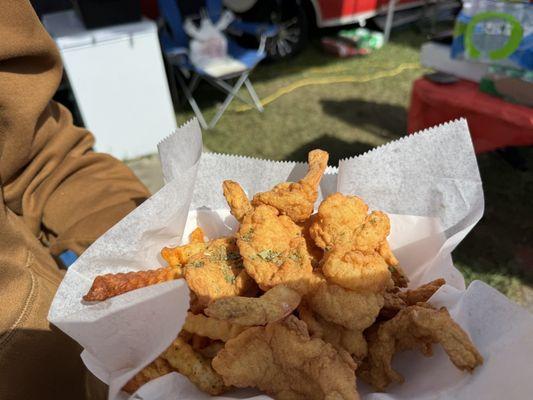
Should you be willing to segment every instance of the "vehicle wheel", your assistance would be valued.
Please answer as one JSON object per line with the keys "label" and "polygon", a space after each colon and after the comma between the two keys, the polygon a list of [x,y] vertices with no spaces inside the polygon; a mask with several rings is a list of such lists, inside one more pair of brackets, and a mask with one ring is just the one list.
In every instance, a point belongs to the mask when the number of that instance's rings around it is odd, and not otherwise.
{"label": "vehicle wheel", "polygon": [[274,61],[287,58],[295,55],[303,49],[307,43],[308,39],[308,18],[304,8],[299,5],[298,2],[285,2],[280,11],[272,11],[270,21],[279,26],[279,33],[274,37],[267,39],[265,49],[268,59]]}

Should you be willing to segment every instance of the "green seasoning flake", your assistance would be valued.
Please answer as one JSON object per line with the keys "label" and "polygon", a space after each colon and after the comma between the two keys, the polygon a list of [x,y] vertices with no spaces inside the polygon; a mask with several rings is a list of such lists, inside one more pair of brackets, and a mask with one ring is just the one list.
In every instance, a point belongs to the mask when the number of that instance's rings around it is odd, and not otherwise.
{"label": "green seasoning flake", "polygon": [[193,267],[196,268],[200,268],[204,266],[204,262],[202,261],[197,261],[199,260],[195,261],[194,261],[188,264],[188,265]]}
{"label": "green seasoning flake", "polygon": [[282,265],[283,264],[283,260],[280,256],[281,254],[272,250],[268,249],[262,251],[256,254],[260,257],[260,258],[268,262],[272,262],[278,266],[278,267]]}
{"label": "green seasoning flake", "polygon": [[250,228],[246,233],[241,236],[241,240],[247,242],[251,241],[253,233],[254,233],[254,229],[252,228]]}
{"label": "green seasoning flake", "polygon": [[209,257],[209,260],[214,262],[225,261],[226,257],[225,252],[225,248],[221,247],[218,247],[214,249],[209,253],[205,253],[205,255]]}
{"label": "green seasoning flake", "polygon": [[291,253],[288,258],[297,263],[301,263],[302,262],[302,258],[300,254],[298,253]]}
{"label": "green seasoning flake", "polygon": [[258,256],[264,260],[267,261],[271,262],[272,261],[279,256],[279,253],[276,252],[270,249],[266,249],[268,250],[264,250],[258,253]]}
{"label": "green seasoning flake", "polygon": [[227,282],[231,284],[234,284],[236,279],[234,275],[229,273],[225,271],[224,272],[224,278],[226,281]]}

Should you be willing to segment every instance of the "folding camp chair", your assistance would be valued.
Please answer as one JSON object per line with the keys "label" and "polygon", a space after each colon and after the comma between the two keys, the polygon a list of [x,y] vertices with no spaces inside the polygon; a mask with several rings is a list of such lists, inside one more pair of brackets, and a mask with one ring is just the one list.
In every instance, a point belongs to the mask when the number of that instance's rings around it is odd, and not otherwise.
{"label": "folding camp chair", "polygon": [[[215,75],[192,64],[188,57],[189,38],[182,26],[183,20],[177,0],[159,0],[159,6],[160,12],[168,28],[161,31],[160,36],[161,45],[172,74],[175,65],[181,73],[176,74],[176,78],[199,121],[204,129],[213,128],[216,124],[233,99],[235,97],[255,107],[262,113],[263,108],[249,78],[251,72],[259,62],[265,58],[264,48],[266,39],[277,34],[277,29],[274,25],[250,23],[236,20],[229,26],[233,32],[252,34],[260,38],[260,44],[257,50],[243,48],[237,45],[231,38],[227,38],[228,42],[228,55],[235,60],[240,63],[238,69],[234,68],[231,72]],[[226,99],[208,125],[192,94],[201,79],[206,81],[227,94]],[[205,4],[208,17],[214,22],[218,21],[222,13],[222,0],[206,0]],[[252,100],[251,101],[239,95],[239,90],[244,83]],[[183,76],[191,78],[188,84],[184,81]],[[231,80],[236,80],[233,86],[227,82]],[[175,86],[172,79],[170,85]]]}

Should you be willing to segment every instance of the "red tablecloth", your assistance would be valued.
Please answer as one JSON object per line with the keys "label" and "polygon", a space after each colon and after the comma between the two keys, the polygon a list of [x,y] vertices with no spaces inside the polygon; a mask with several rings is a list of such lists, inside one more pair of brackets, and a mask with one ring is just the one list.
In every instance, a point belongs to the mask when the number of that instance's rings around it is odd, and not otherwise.
{"label": "red tablecloth", "polygon": [[463,117],[467,119],[475,149],[477,153],[484,152],[507,146],[521,146],[533,144],[533,108],[518,105],[506,102],[496,97],[480,92],[477,84],[467,81],[460,81],[454,84],[442,85],[420,78],[414,82],[408,120],[408,132],[412,133],[455,119]]}

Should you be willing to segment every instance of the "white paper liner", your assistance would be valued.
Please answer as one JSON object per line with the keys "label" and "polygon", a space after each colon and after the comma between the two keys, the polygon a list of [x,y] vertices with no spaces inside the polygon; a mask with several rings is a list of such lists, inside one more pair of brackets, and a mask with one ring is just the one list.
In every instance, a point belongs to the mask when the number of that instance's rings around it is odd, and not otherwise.
{"label": "white paper liner", "polygon": [[[465,291],[463,278],[452,265],[451,252],[483,214],[482,186],[466,122],[461,120],[439,126],[385,145],[360,156],[341,161],[338,169],[329,168],[320,188],[320,198],[335,191],[359,195],[375,209],[381,209],[392,214],[391,245],[415,286],[438,277],[444,277],[448,283],[431,298],[432,304],[447,306],[452,315],[471,336],[485,358],[485,363],[471,375],[457,371],[437,346],[433,358],[425,358],[416,353],[407,352],[396,357],[394,363],[406,378],[405,384],[392,386],[388,394],[371,393],[362,383],[358,386],[366,399],[472,399],[528,398],[533,390],[530,365],[533,354],[533,317],[487,285],[476,281]],[[99,238],[69,269],[55,297],[49,313],[49,320],[84,346],[83,359],[90,371],[110,385],[109,399],[128,398],[120,389],[127,381],[165,349],[175,337],[183,322],[188,304],[188,289],[182,280],[140,289],[96,304],[87,304],[81,300],[96,275],[158,267],[163,264],[158,252],[162,247],[178,244],[197,223],[212,235],[231,231],[236,222],[228,214],[221,187],[224,178],[239,181],[250,195],[286,180],[295,181],[305,174],[306,164],[262,160],[246,157],[201,153],[202,145],[199,124],[193,119],[159,144],[159,149],[166,186]],[[213,398],[201,393],[181,375],[171,374],[146,384],[135,396],[144,399],[194,399]],[[253,392],[228,393],[218,399],[248,398],[265,399],[269,397]]]}

